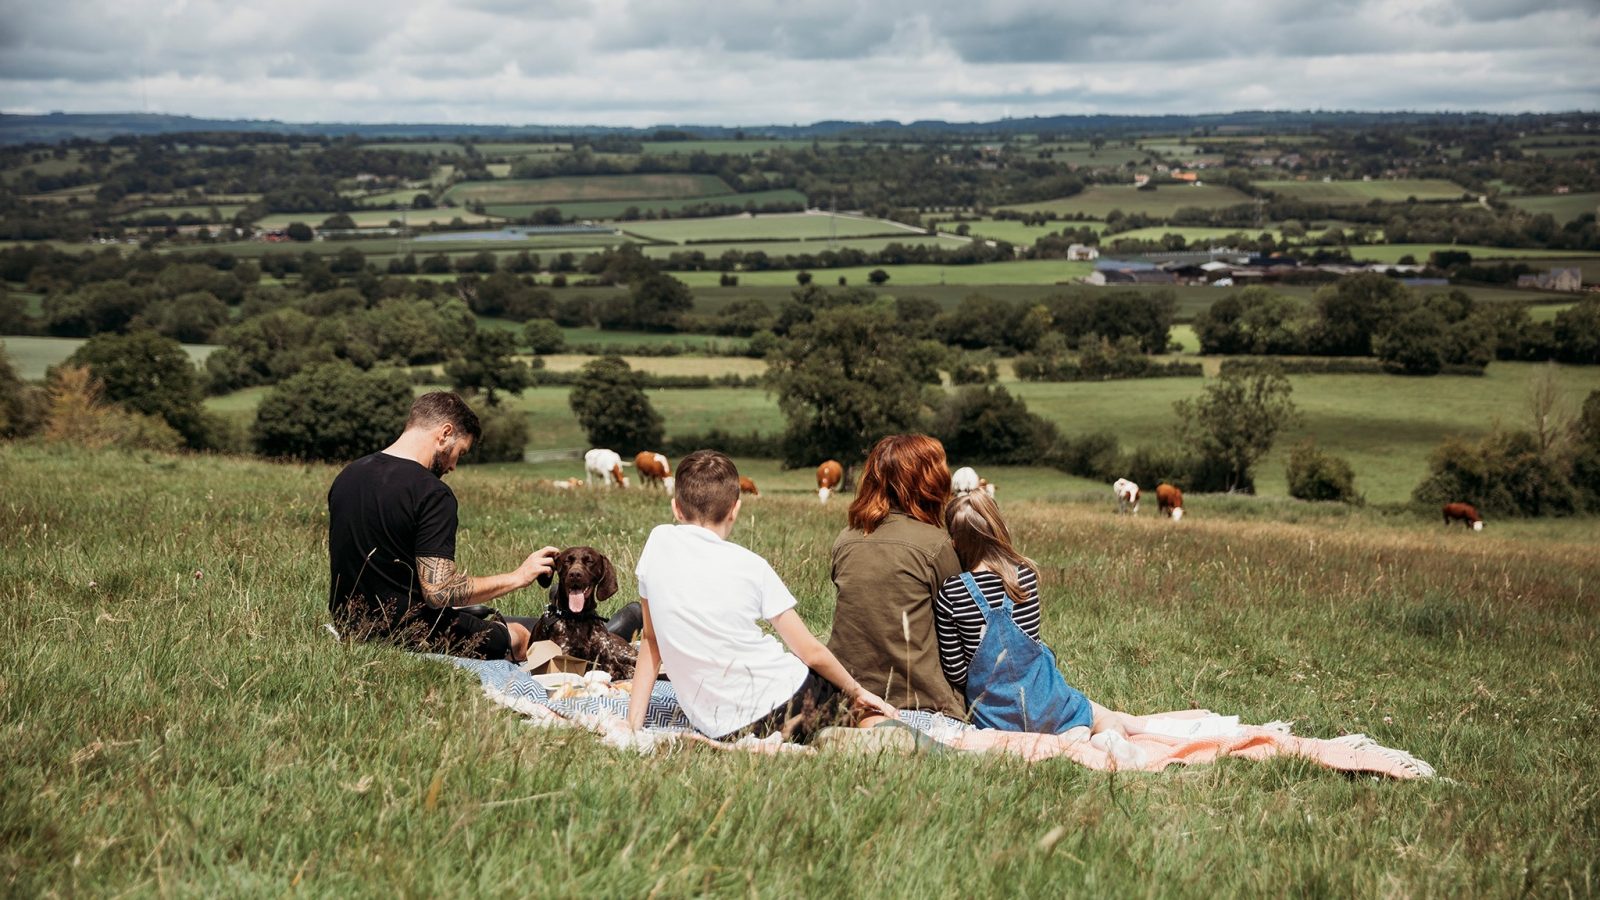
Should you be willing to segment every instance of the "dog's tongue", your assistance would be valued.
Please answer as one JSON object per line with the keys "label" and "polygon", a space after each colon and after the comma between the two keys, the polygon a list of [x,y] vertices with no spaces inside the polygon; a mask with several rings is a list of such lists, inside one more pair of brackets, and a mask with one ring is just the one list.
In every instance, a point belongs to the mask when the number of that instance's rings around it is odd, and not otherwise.
{"label": "dog's tongue", "polygon": [[575,613],[582,613],[586,604],[586,591],[568,591],[568,601],[571,612]]}

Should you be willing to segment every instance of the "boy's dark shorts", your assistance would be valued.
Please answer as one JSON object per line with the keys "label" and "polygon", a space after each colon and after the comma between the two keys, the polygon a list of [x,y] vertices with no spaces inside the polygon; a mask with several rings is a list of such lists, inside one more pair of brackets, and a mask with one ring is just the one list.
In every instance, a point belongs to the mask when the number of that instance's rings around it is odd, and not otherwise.
{"label": "boy's dark shorts", "polygon": [[783,732],[785,740],[805,744],[822,728],[838,725],[851,725],[854,721],[849,701],[837,687],[814,670],[809,670],[805,679],[792,697],[758,720],[725,736],[723,740],[735,740],[746,735],[766,736],[776,732]]}

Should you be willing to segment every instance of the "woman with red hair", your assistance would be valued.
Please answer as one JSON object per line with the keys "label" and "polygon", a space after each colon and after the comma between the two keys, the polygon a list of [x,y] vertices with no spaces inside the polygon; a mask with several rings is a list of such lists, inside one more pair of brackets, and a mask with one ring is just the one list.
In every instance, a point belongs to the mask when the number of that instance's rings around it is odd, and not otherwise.
{"label": "woman with red hair", "polygon": [[942,443],[925,435],[892,435],[879,440],[869,454],[860,477],[855,498],[848,509],[848,524],[832,548],[832,576],[838,596],[829,648],[845,668],[866,688],[899,708],[934,710],[958,718],[965,717],[965,704],[942,674],[934,625],[933,598],[945,580],[963,571],[943,524],[943,508],[950,494],[950,476]]}

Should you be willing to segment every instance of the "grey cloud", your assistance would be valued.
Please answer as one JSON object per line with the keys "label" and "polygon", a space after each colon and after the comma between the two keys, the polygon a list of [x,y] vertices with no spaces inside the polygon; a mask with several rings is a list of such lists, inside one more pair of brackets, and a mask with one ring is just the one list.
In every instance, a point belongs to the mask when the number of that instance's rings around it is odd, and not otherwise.
{"label": "grey cloud", "polygon": [[107,109],[141,94],[139,73],[165,111],[248,117],[641,124],[665,121],[760,123],[836,118],[980,118],[1080,112],[1219,111],[1242,106],[1281,108],[1593,108],[1600,95],[1600,7],[1591,0],[1238,0],[1201,6],[1176,0],[1075,5],[1037,0],[920,0],[712,3],[701,0],[423,0],[399,6],[386,0],[275,0],[125,0],[118,4],[72,0],[47,4],[0,0],[0,100],[11,109]]}

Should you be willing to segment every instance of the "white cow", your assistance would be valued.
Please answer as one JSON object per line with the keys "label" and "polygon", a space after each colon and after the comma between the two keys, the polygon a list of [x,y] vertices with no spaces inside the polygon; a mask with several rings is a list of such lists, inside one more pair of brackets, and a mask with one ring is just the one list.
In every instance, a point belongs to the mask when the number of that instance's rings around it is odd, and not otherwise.
{"label": "white cow", "polygon": [[979,490],[981,480],[973,468],[969,467],[961,467],[953,472],[951,478],[951,491],[956,496],[961,496]]}
{"label": "white cow", "polygon": [[597,477],[605,487],[628,487],[628,480],[622,473],[620,455],[610,449],[594,448],[585,453],[586,482],[591,488]]}
{"label": "white cow", "polygon": [[1125,478],[1119,478],[1113,486],[1119,513],[1137,514],[1139,507],[1140,490],[1137,484]]}

